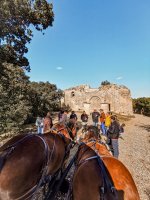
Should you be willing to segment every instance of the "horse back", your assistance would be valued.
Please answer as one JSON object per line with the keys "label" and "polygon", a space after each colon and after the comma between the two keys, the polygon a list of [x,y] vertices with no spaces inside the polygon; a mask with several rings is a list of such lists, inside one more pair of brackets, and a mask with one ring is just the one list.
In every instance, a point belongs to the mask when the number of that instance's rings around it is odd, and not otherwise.
{"label": "horse back", "polygon": [[137,188],[131,174],[128,169],[124,166],[122,162],[117,159],[113,157],[105,156],[103,156],[102,159],[105,165],[107,170],[111,177],[115,187],[117,190],[118,191],[123,191],[124,195],[123,194],[123,198],[119,198],[119,200],[140,200],[140,199]]}
{"label": "horse back", "polygon": [[[43,143],[42,143],[38,137],[33,136],[33,138],[30,134],[28,139],[28,135],[18,135],[9,141],[4,145],[0,148],[1,153],[0,154],[1,171],[0,174],[0,198],[1,200],[10,199],[15,199],[23,195],[24,194],[34,186],[36,186],[41,176],[41,172],[43,165],[45,161],[45,151]],[[23,138],[27,137],[27,139]]]}

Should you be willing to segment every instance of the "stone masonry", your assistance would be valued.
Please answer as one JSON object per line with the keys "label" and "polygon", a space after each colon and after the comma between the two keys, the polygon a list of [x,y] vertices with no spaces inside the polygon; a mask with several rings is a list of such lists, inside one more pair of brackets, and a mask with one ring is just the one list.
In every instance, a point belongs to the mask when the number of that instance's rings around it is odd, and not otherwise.
{"label": "stone masonry", "polygon": [[64,93],[64,98],[63,98],[61,103],[65,103],[65,105],[69,105],[73,111],[81,111],[85,110],[89,115],[95,109],[99,110],[101,107],[105,112],[110,111],[120,114],[127,115],[132,115],[133,113],[132,104],[131,93],[129,89],[127,87],[114,84],[110,84],[108,85],[101,86],[98,88],[92,88],[88,85],[82,85],[75,87],[70,88],[65,90]]}

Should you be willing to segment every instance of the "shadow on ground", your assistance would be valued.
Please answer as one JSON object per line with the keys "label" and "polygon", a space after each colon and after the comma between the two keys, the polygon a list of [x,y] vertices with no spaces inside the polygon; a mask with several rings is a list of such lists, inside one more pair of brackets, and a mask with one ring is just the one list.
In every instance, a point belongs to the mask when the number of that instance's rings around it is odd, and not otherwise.
{"label": "shadow on ground", "polygon": [[139,127],[144,129],[149,132],[150,132],[150,125],[136,125]]}

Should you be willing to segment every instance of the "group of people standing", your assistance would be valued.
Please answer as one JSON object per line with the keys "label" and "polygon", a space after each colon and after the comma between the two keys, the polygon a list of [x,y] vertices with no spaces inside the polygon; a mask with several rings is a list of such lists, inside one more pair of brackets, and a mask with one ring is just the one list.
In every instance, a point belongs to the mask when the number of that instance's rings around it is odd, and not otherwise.
{"label": "group of people standing", "polygon": [[[53,121],[50,113],[49,111],[44,118],[38,116],[36,120],[35,126],[36,124],[37,128],[37,132],[38,134],[42,134],[50,131],[53,125]],[[65,125],[67,122],[69,120],[75,123],[76,121],[77,123],[77,116],[74,111],[72,111],[69,118],[68,117],[68,111],[66,110],[61,110],[58,114],[58,122],[61,124]]]}
{"label": "group of people standing", "polygon": [[111,124],[111,114],[112,113],[108,112],[105,114],[103,110],[104,109],[100,109],[100,112],[98,112],[95,108],[92,114],[92,117],[93,125],[101,128],[100,129],[100,130],[104,136],[105,135],[107,134],[107,131],[109,127]]}
{"label": "group of people standing", "polygon": [[118,158],[119,154],[118,140],[121,135],[124,131],[124,128],[125,124],[120,125],[120,124],[118,120],[116,115],[112,115],[111,112],[104,113],[103,109],[100,109],[100,112],[99,112],[95,109],[92,114],[93,125],[99,127],[102,134],[103,135],[107,137],[108,144],[111,145],[114,157]]}
{"label": "group of people standing", "polygon": [[[111,114],[111,112],[107,112],[105,115],[105,112],[101,108],[99,113],[95,108],[93,112],[92,111],[92,116],[93,126],[95,126],[99,128],[101,134],[107,137],[107,140],[108,142],[112,147],[114,157],[118,158],[119,154],[118,140],[120,136],[124,131],[124,128],[125,124],[120,125],[119,120],[118,122],[117,116]],[[36,124],[37,128],[37,132],[40,134],[44,133],[49,132],[53,125],[53,124],[52,118],[50,113],[49,111],[45,117],[46,118],[37,117]],[[72,111],[69,117],[68,115],[68,111],[66,110],[61,110],[58,114],[58,122],[64,125],[66,125],[66,124],[68,120],[76,124],[76,123],[78,119],[77,114],[73,111]],[[83,129],[87,126],[89,117],[85,111],[82,112],[81,117],[82,125]]]}
{"label": "group of people standing", "polygon": [[66,109],[65,111],[61,110],[58,114],[58,122],[64,124],[64,126],[67,122],[69,120],[74,123],[76,123],[78,118],[77,117],[76,113],[73,111],[71,113],[68,119],[68,112]]}

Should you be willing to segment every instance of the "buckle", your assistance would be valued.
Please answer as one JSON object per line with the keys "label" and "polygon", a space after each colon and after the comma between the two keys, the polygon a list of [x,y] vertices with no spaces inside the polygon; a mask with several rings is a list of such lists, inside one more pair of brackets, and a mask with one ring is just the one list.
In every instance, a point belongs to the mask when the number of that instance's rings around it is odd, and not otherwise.
{"label": "buckle", "polygon": [[101,187],[100,189],[102,193],[103,195],[105,191],[104,187]]}

